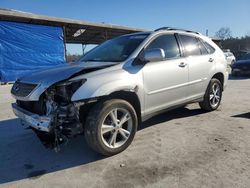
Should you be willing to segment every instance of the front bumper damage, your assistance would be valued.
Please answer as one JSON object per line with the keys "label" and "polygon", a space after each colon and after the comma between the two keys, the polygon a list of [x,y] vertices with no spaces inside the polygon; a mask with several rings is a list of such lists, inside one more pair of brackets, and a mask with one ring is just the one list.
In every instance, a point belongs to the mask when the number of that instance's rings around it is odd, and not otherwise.
{"label": "front bumper damage", "polygon": [[20,119],[22,124],[32,129],[36,134],[42,143],[46,148],[52,148],[56,151],[59,151],[62,144],[67,144],[70,138],[72,138],[82,133],[83,131],[83,127],[79,119],[79,110],[80,106],[75,106],[78,104],[72,103],[67,104],[58,106],[54,109],[48,114],[44,115],[39,115],[35,113],[29,111],[23,108],[17,104],[13,102],[12,108],[15,115]]}
{"label": "front bumper damage", "polygon": [[43,131],[48,133],[51,132],[51,128],[52,118],[51,116],[40,116],[36,114],[30,112],[20,107],[15,103],[13,103],[12,106],[13,111],[16,116],[21,119],[22,124],[28,126],[29,126],[39,131]]}
{"label": "front bumper damage", "polygon": [[[79,101],[75,102],[71,101],[71,97],[75,90],[81,86],[86,80],[86,79],[70,82],[65,82],[59,83],[50,87],[40,96],[38,101],[27,100],[18,100],[12,104],[12,108],[15,115],[20,118],[22,124],[27,126],[33,130],[37,135],[44,145],[46,147],[54,148],[57,152],[60,148],[59,145],[68,143],[70,139],[78,135],[83,133],[85,119],[85,115],[88,111],[90,104],[95,100]],[[81,110],[81,118],[79,115]]]}

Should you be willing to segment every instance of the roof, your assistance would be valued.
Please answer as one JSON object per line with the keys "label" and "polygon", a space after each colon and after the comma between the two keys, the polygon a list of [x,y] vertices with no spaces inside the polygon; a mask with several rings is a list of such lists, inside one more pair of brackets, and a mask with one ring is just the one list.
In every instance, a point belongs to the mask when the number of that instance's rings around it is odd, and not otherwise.
{"label": "roof", "polygon": [[65,38],[65,42],[68,43],[94,44],[99,44],[106,40],[125,34],[144,31],[146,30],[142,29],[128,27],[102,23],[95,23],[77,20],[53,17],[38,15],[30,13],[7,9],[0,9],[0,21],[9,21],[25,23],[36,24],[42,25],[62,27],[64,30]]}
{"label": "roof", "polygon": [[166,31],[164,30],[169,31],[179,31],[188,33],[192,33],[200,35],[200,33],[198,32],[189,30],[177,28],[171,27],[163,27],[159,28],[153,31],[156,31],[154,32],[159,31]]}

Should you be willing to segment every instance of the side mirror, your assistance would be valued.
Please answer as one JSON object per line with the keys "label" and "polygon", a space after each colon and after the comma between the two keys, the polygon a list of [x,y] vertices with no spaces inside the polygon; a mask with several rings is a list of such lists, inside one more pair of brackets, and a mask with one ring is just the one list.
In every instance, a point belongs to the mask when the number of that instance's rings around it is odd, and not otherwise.
{"label": "side mirror", "polygon": [[147,62],[152,62],[161,61],[165,59],[165,53],[163,49],[159,48],[152,48],[154,49],[149,49],[144,51],[144,53],[143,60]]}

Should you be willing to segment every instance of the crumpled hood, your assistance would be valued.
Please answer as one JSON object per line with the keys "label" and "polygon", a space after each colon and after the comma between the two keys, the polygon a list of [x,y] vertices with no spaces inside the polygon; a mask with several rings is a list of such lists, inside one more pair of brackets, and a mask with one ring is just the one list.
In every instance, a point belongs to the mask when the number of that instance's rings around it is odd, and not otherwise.
{"label": "crumpled hood", "polygon": [[83,63],[75,63],[60,65],[53,68],[38,71],[34,72],[31,74],[23,77],[19,79],[21,82],[28,83],[40,84],[44,86],[44,87],[48,87],[53,84],[58,82],[69,78],[75,74],[81,72],[84,74],[84,70],[86,70],[86,72],[91,72],[91,68],[94,72],[96,69],[100,69],[114,65],[115,65],[115,63],[107,62],[85,62]]}

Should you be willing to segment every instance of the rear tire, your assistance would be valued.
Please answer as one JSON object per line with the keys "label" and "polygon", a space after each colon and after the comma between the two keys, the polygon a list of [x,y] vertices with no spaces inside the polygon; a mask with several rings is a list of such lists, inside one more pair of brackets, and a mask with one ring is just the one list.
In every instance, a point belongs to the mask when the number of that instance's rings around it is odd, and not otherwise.
{"label": "rear tire", "polygon": [[94,106],[90,111],[86,121],[85,128],[85,138],[89,146],[94,150],[103,155],[108,156],[114,155],[121,152],[127,148],[132,142],[134,137],[137,130],[138,122],[136,113],[134,109],[131,104],[126,101],[118,99],[110,99],[112,100],[101,101]]}
{"label": "rear tire", "polygon": [[219,106],[221,101],[222,95],[222,85],[220,81],[218,79],[214,78],[212,78],[208,86],[205,94],[204,99],[203,101],[199,103],[200,108],[207,111],[212,111],[216,110]]}

